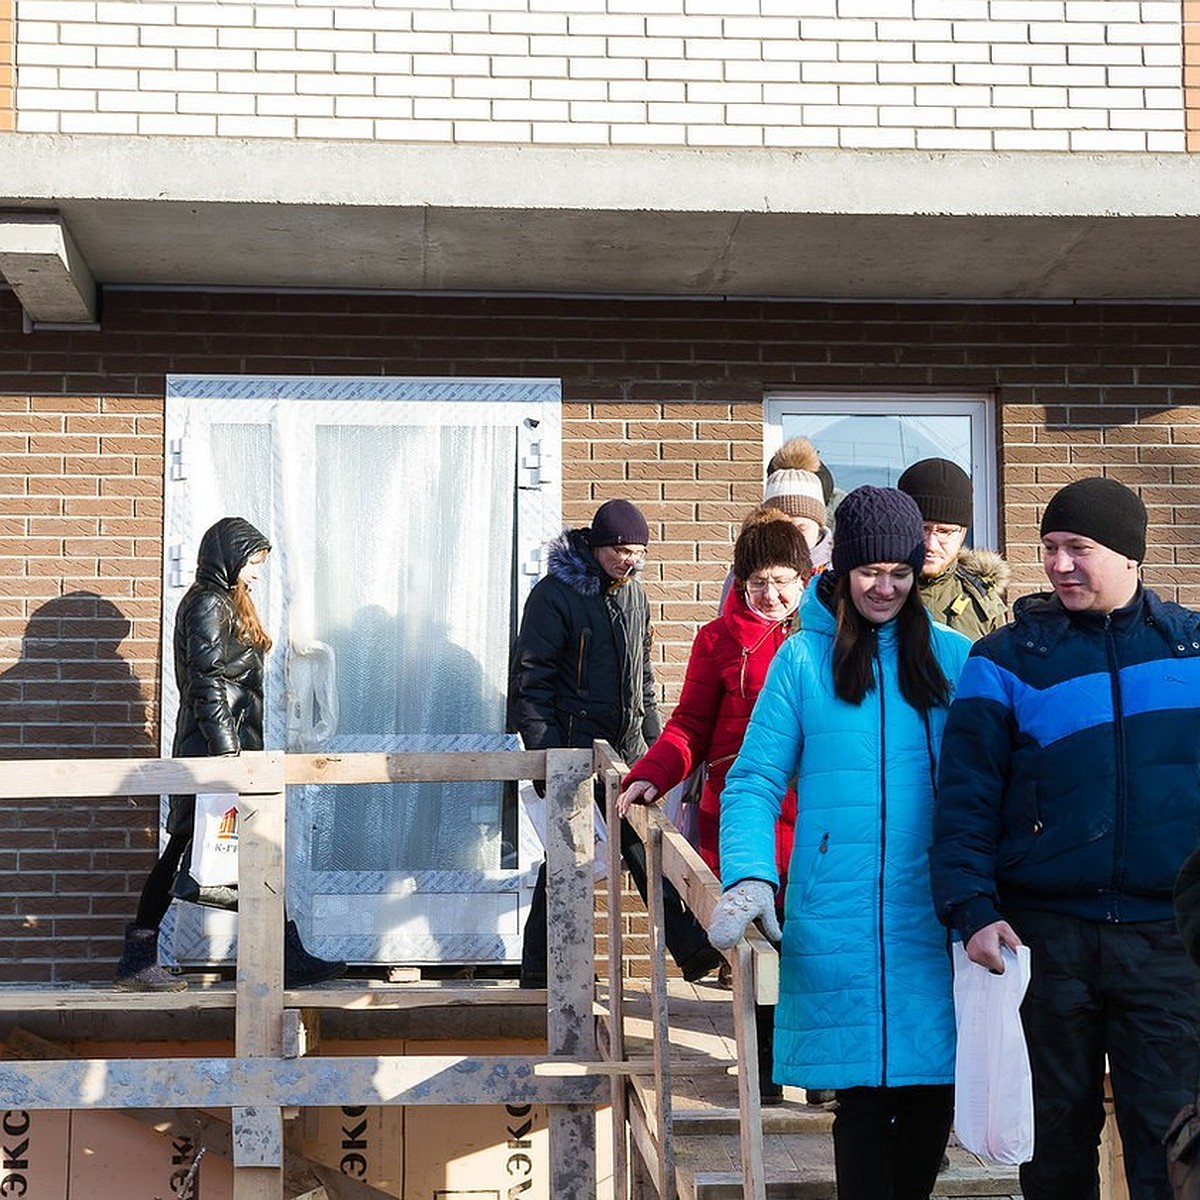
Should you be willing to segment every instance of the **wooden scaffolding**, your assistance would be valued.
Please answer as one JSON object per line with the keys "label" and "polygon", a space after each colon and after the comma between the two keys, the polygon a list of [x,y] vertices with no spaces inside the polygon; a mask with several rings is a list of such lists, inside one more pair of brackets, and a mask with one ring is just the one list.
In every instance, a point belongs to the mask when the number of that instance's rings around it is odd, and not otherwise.
{"label": "wooden scaffolding", "polygon": [[[160,995],[83,988],[6,992],[0,1001],[6,1011],[50,1004],[64,1011],[107,1003],[141,1010],[234,1007],[234,1043],[231,1057],[41,1058],[34,1040],[0,1064],[0,1110],[110,1110],[188,1113],[203,1124],[199,1110],[228,1109],[235,1200],[276,1200],[298,1194],[282,1128],[287,1110],[336,1105],[547,1105],[550,1193],[557,1200],[582,1200],[596,1196],[596,1109],[612,1105],[615,1200],[626,1200],[630,1145],[661,1200],[675,1196],[662,886],[663,874],[671,878],[700,920],[706,923],[720,890],[700,858],[657,809],[635,809],[631,819],[647,846],[655,1049],[652,1061],[626,1059],[623,1042],[619,838],[609,838],[609,926],[607,1038],[599,1047],[596,1034],[593,867],[595,778],[603,779],[610,825],[615,823],[615,800],[625,768],[604,742],[593,750],[477,753],[292,755],[266,751],[225,758],[0,761],[0,799],[236,792],[240,795],[238,948],[233,990]],[[321,1055],[314,1023],[321,1008],[370,1006],[378,999],[349,983],[296,994],[283,989],[285,788],[289,785],[524,779],[546,780],[549,960],[545,1055]],[[753,1001],[774,1002],[778,976],[774,950],[756,933],[732,951],[745,1197],[765,1198]],[[651,1119],[627,1103],[631,1078],[652,1076],[660,1102]]]}

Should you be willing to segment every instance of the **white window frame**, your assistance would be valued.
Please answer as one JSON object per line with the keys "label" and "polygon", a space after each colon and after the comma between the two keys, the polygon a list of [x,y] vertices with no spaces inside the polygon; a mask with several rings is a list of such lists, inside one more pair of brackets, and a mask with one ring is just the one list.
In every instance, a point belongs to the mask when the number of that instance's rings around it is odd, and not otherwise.
{"label": "white window frame", "polygon": [[972,541],[977,546],[998,547],[999,513],[997,498],[998,472],[994,398],[987,394],[914,394],[908,393],[816,391],[800,391],[773,391],[764,399],[764,470],[771,457],[782,445],[783,418],[787,415],[819,414],[911,416],[965,416],[971,419],[971,476],[973,488],[974,514]]}

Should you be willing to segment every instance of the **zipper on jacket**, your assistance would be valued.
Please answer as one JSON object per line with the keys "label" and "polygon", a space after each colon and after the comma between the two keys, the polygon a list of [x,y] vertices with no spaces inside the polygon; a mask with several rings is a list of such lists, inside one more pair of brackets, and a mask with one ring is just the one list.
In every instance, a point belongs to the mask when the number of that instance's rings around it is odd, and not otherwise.
{"label": "zipper on jacket", "polygon": [[590,630],[586,628],[580,632],[579,637],[576,682],[576,693],[582,693],[584,689],[585,667],[588,645],[590,638]]}
{"label": "zipper on jacket", "polygon": [[881,1086],[888,1087],[888,1049],[886,1008],[887,1000],[885,933],[884,924],[884,894],[887,833],[886,742],[885,722],[886,712],[882,661],[877,639],[873,654],[877,675],[877,688],[879,695],[880,733],[880,847],[878,889],[878,934],[880,973],[879,993],[880,997]]}
{"label": "zipper on jacket", "polygon": [[1106,614],[1104,620],[1105,645],[1110,675],[1110,683],[1112,694],[1114,739],[1117,787],[1114,838],[1113,871],[1113,886],[1109,919],[1120,920],[1119,898],[1123,877],[1123,866],[1127,825],[1126,816],[1127,789],[1126,784],[1126,748],[1124,732],[1124,720],[1119,671],[1111,614]]}
{"label": "zipper on jacket", "polygon": [[618,727],[621,731],[621,740],[624,745],[632,732],[631,725],[632,712],[636,710],[635,695],[640,695],[642,683],[641,679],[633,680],[631,673],[631,656],[628,624],[621,608],[611,591],[605,598],[609,609],[611,626],[616,647],[620,686],[618,688]]}
{"label": "zipper on jacket", "polygon": [[739,696],[744,699],[746,695],[745,678],[750,657],[756,652],[769,637],[782,630],[785,639],[787,635],[786,625],[790,617],[782,621],[771,624],[752,646],[741,646],[741,661],[739,671]]}

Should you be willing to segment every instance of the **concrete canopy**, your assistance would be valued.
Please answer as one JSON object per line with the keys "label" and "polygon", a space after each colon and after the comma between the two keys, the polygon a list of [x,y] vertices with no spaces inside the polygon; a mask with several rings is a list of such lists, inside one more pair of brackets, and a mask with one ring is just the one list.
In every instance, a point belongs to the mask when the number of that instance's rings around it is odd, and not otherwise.
{"label": "concrete canopy", "polygon": [[[0,211],[59,214],[82,262],[100,284],[630,295],[947,299],[1195,298],[1200,295],[1200,162],[1188,155],[738,150],[440,146],[351,142],[0,134]],[[85,273],[74,280],[80,296],[88,290]]]}

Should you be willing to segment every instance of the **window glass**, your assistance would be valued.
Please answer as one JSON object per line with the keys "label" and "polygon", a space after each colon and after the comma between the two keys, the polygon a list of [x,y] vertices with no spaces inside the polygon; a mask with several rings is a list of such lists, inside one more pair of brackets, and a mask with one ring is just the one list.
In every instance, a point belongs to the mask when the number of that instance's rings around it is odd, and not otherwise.
{"label": "window glass", "polygon": [[777,396],[766,402],[765,461],[787,439],[801,435],[811,440],[835,481],[834,506],[842,495],[860,485],[894,486],[905,468],[923,458],[938,457],[955,462],[973,479],[975,519],[969,540],[974,544],[995,545],[996,531],[994,453],[990,402],[985,398],[930,399],[906,396]]}

